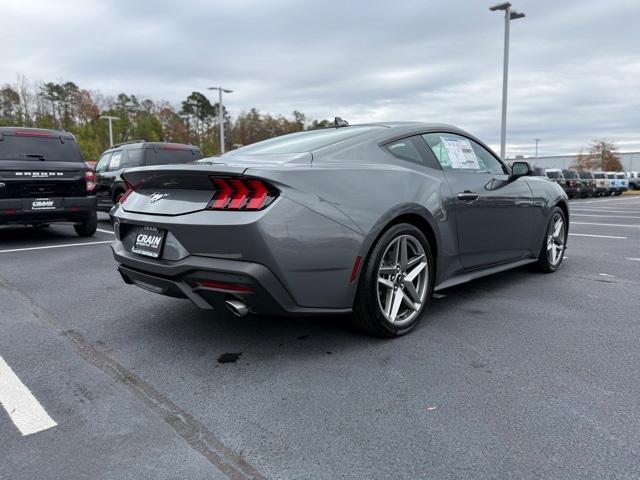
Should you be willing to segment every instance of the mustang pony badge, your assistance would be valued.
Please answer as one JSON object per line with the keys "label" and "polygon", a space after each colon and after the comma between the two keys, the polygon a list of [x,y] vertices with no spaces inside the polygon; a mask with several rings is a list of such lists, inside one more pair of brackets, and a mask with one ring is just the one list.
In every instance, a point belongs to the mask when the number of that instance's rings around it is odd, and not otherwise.
{"label": "mustang pony badge", "polygon": [[171,195],[168,193],[153,192],[149,197],[150,199],[150,203],[154,203],[160,200],[169,196]]}

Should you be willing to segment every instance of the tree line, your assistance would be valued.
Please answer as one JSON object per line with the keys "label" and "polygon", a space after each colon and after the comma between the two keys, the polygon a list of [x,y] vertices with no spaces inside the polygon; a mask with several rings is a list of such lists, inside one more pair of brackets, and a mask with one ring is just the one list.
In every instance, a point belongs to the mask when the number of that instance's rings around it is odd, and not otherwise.
{"label": "tree line", "polygon": [[[106,96],[100,92],[81,88],[72,81],[35,83],[20,75],[15,83],[3,85],[0,89],[0,126],[15,126],[60,129],[73,133],[86,160],[95,160],[109,145],[108,124],[99,117],[103,115],[115,116],[119,119],[113,122],[114,143],[136,140],[188,143],[199,146],[206,156],[213,155],[219,152],[219,103],[213,103],[202,93],[194,91],[177,106],[162,100],[140,99],[134,94],[121,93],[116,96]],[[223,118],[225,133],[225,146],[227,150],[239,145],[245,145],[284,134],[329,125],[329,121],[309,120],[302,112],[293,111],[290,117],[259,112],[255,107],[242,112],[233,119],[223,106]]]}

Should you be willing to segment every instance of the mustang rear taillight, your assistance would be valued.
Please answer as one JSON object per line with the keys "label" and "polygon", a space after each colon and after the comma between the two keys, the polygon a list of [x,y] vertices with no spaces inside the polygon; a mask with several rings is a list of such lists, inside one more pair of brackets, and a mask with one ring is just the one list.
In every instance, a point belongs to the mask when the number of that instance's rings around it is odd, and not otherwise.
{"label": "mustang rear taillight", "polygon": [[273,187],[267,183],[261,180],[241,177],[235,178],[224,178],[216,177],[211,179],[215,188],[215,193],[212,200],[208,204],[207,209],[214,210],[233,210],[250,211],[261,210],[273,202],[278,195],[278,191]]}
{"label": "mustang rear taillight", "polygon": [[94,171],[90,170],[86,171],[85,174],[86,192],[90,192],[94,190],[96,186],[96,175]]}
{"label": "mustang rear taillight", "polygon": [[127,186],[127,190],[117,199],[118,203],[123,204],[127,198],[134,190],[133,188],[129,183],[125,181],[125,185]]}

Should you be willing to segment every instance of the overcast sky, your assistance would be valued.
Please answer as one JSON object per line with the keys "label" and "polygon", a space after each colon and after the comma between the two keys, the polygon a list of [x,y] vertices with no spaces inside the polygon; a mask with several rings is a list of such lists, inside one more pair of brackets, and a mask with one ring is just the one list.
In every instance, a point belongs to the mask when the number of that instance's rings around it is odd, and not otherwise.
{"label": "overcast sky", "polygon": [[[382,120],[416,120],[446,122],[465,128],[493,146],[499,145],[503,39],[503,17],[487,9],[494,0],[400,0],[388,1],[360,0],[158,0],[148,1],[124,0],[2,0],[2,58],[0,62],[0,84],[15,81],[18,73],[36,81],[72,80],[81,87],[111,95],[123,92],[136,94],[140,99],[167,100],[177,105],[190,93],[217,84],[236,90],[224,102],[232,114],[253,107],[266,112],[288,114],[296,108],[312,118],[343,117],[352,123]],[[525,12],[528,17],[512,22],[509,94],[508,154],[533,155],[534,138],[541,138],[540,154],[573,153],[595,137],[606,137],[616,142],[622,151],[640,150],[640,0],[512,0],[514,7]]]}

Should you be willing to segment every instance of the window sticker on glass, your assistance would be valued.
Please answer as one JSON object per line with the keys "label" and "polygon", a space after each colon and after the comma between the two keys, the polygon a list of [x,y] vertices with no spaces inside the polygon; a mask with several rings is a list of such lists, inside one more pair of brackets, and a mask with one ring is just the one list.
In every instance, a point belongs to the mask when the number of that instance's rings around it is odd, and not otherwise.
{"label": "window sticker on glass", "polygon": [[471,144],[467,139],[461,138],[440,136],[440,139],[446,150],[450,164],[452,169],[468,169],[479,170],[480,168],[479,161]]}
{"label": "window sticker on glass", "polygon": [[121,158],[121,152],[117,152],[112,155],[112,156],[110,164],[110,170],[116,170],[120,168]]}

